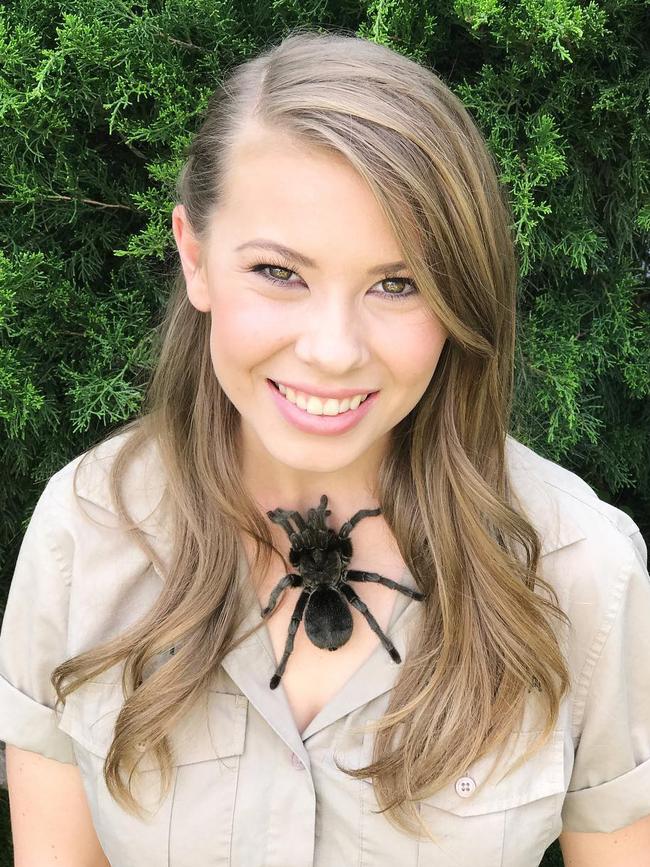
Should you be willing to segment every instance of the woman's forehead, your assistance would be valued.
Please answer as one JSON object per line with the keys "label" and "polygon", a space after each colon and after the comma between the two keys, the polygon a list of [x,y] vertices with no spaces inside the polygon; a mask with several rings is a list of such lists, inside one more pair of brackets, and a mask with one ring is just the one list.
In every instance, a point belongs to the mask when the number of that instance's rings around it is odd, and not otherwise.
{"label": "woman's forehead", "polygon": [[258,150],[232,164],[226,180],[222,206],[214,210],[213,231],[223,238],[228,238],[233,249],[240,248],[252,239],[260,237],[298,251],[316,263],[325,256],[331,260],[333,250],[346,257],[357,251],[360,259],[370,256],[374,261],[368,267],[379,262],[393,262],[403,259],[403,253],[390,224],[371,190],[360,175],[344,160],[333,161],[323,155],[299,154]]}

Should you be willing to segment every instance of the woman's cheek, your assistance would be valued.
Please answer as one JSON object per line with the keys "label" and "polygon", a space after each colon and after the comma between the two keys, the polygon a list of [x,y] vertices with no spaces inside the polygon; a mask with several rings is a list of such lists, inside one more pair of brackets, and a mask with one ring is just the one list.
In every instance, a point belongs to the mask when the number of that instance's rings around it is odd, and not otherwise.
{"label": "woman's cheek", "polygon": [[282,306],[277,304],[272,306],[255,299],[255,303],[248,303],[241,297],[238,303],[221,304],[213,308],[211,331],[211,349],[214,362],[221,358],[224,364],[241,368],[252,367],[259,363],[285,345],[291,332],[286,313]]}
{"label": "woman's cheek", "polygon": [[409,336],[405,336],[404,345],[408,346],[413,367],[422,370],[434,371],[448,336],[448,332],[437,319],[428,318],[416,327]]}

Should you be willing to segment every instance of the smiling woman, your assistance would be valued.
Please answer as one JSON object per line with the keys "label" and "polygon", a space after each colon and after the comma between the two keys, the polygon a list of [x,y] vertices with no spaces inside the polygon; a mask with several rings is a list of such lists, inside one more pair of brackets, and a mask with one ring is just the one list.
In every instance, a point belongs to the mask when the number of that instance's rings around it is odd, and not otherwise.
{"label": "smiling woman", "polygon": [[[62,468],[47,484],[25,534],[0,635],[0,737],[19,748],[79,766],[65,802],[74,805],[83,784],[99,844],[113,867],[232,864],[256,867],[354,864],[358,867],[534,867],[561,832],[590,836],[618,832],[650,814],[650,583],[645,542],[631,517],[601,500],[582,479],[510,437],[518,273],[508,200],[484,140],[462,103],[431,70],[382,45],[341,33],[296,32],[235,68],[217,88],[179,174],[172,226],[180,263],[164,319],[160,349],[141,415]],[[70,808],[66,835],[71,840],[78,812]],[[29,794],[16,782],[18,811]]]}
{"label": "smiling woman", "polygon": [[[411,412],[429,385],[448,335],[441,322],[409,276],[396,273],[407,268],[394,232],[368,184],[346,159],[325,149],[301,144],[287,131],[266,129],[257,122],[242,130],[232,153],[222,203],[215,208],[203,243],[196,241],[183,204],[174,208],[173,223],[190,301],[201,312],[211,312],[211,359],[217,379],[240,415],[243,450],[243,478],[258,502],[291,502],[300,496],[303,510],[319,499],[319,482],[307,488],[301,478],[306,470],[326,472],[332,501],[339,515],[353,511],[353,500],[376,474],[390,431]],[[339,415],[337,405],[322,406],[318,393],[341,397],[375,393],[360,406]],[[269,378],[289,386],[288,401],[267,388]],[[325,448],[318,434],[339,434],[336,451]],[[258,231],[270,225],[281,242],[258,237]],[[260,250],[272,251],[280,260],[259,262]],[[202,269],[197,266],[202,249],[206,252]],[[293,455],[287,467],[287,448]],[[305,383],[299,390],[288,384]]]}

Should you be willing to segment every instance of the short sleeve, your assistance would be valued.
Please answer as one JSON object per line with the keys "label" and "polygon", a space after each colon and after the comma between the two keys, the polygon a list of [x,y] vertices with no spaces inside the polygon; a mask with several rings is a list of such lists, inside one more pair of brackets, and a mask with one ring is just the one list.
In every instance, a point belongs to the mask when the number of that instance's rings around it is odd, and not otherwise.
{"label": "short sleeve", "polygon": [[615,585],[605,620],[595,639],[587,664],[593,664],[592,673],[583,696],[576,699],[577,713],[582,707],[582,725],[571,777],[562,810],[563,830],[581,832],[611,832],[627,826],[650,814],[650,578],[647,567],[647,548],[639,531],[628,537],[622,536],[622,568]]}
{"label": "short sleeve", "polygon": [[58,719],[54,709],[57,694],[49,681],[55,667],[66,659],[67,631],[71,566],[58,530],[53,529],[61,526],[60,510],[52,494],[52,480],[50,480],[39,498],[23,537],[9,591],[0,632],[0,740],[58,761],[76,765],[71,738],[58,728]]}

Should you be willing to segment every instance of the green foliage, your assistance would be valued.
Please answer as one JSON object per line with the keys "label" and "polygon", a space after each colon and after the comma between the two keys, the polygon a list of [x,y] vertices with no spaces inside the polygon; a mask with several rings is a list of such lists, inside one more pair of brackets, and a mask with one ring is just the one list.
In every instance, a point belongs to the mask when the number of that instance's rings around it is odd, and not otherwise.
{"label": "green foliage", "polygon": [[0,788],[0,867],[12,867],[14,860],[12,856],[13,848],[10,819],[10,814],[9,795],[6,789]]}

